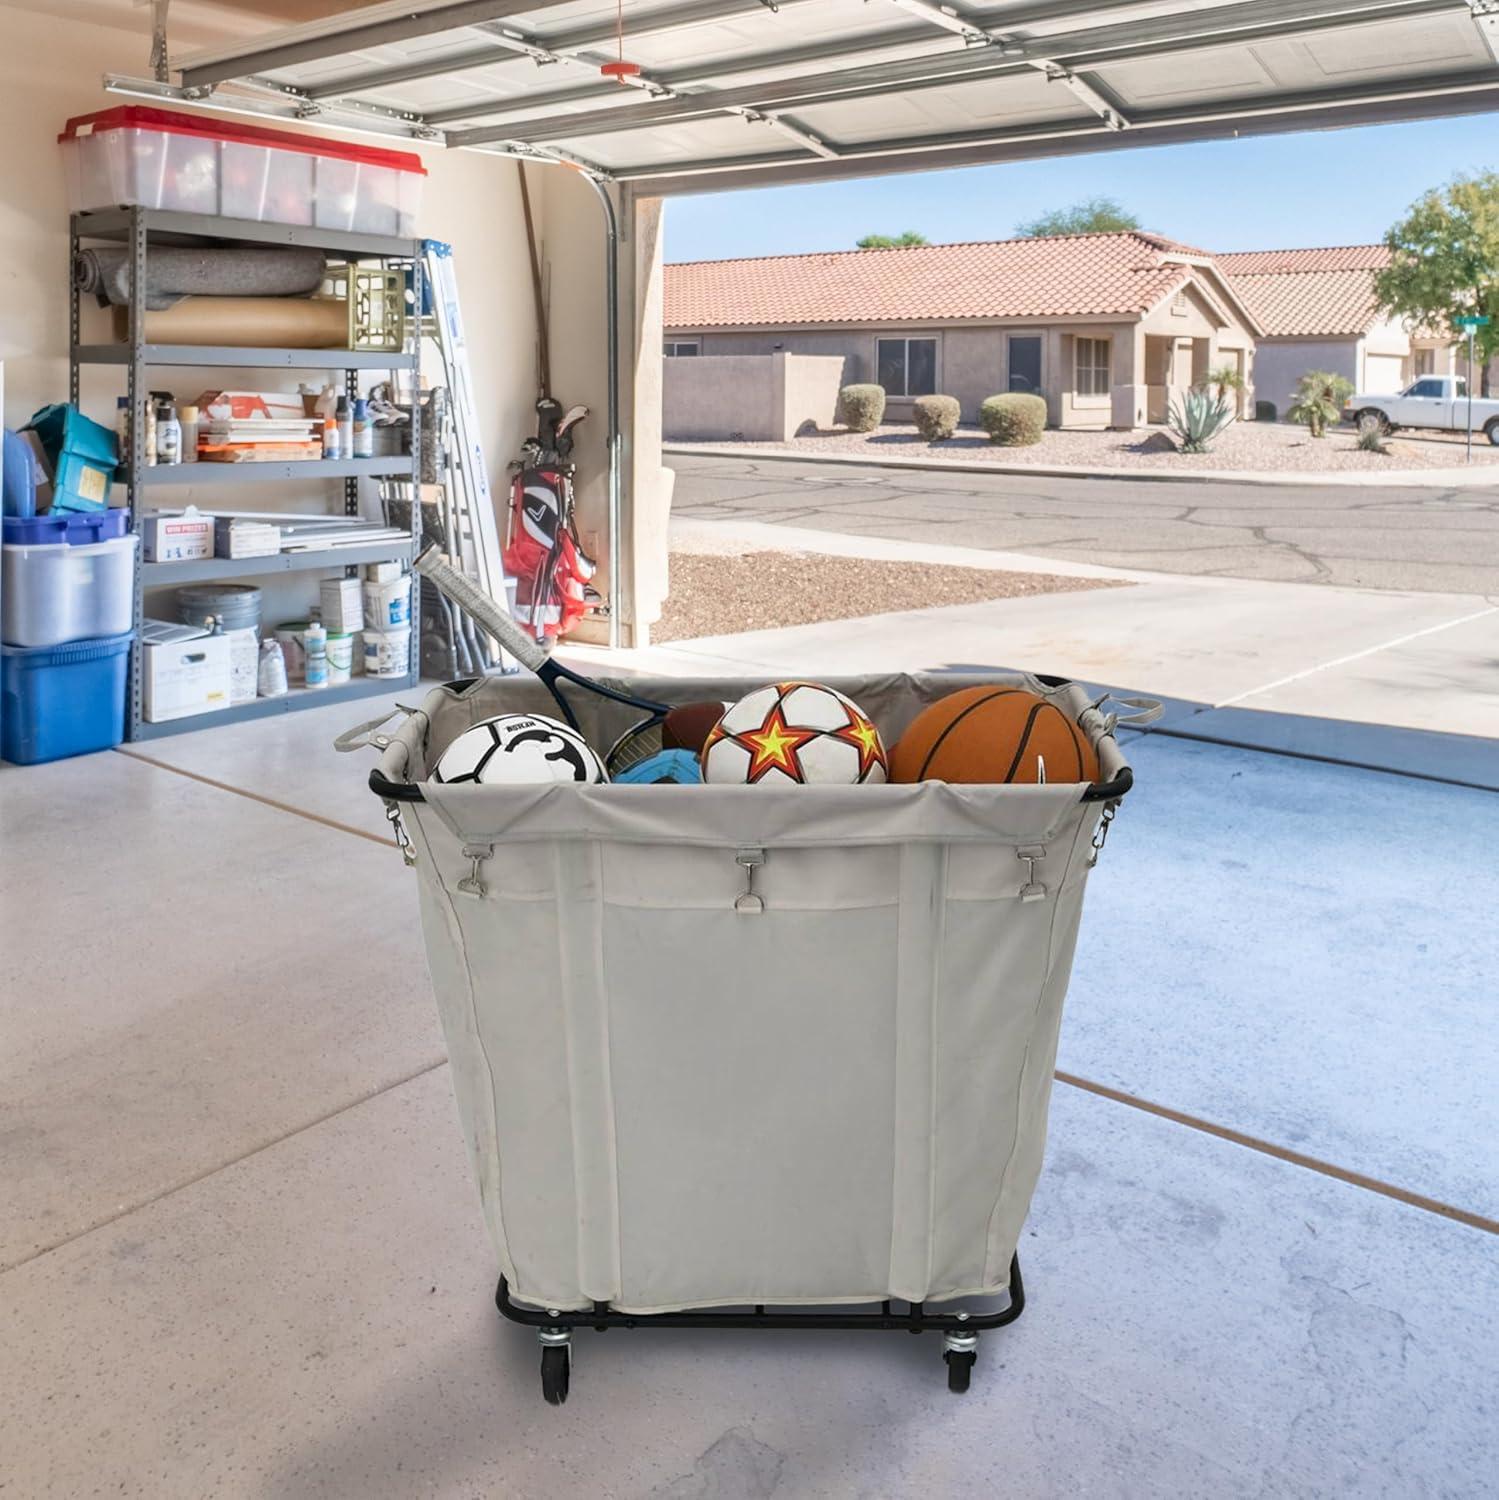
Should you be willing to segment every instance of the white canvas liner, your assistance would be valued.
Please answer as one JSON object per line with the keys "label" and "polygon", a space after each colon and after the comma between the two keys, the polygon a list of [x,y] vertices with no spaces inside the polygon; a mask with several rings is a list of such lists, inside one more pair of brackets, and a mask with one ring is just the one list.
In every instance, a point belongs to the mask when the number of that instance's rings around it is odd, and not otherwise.
{"label": "white canvas liner", "polygon": [[[424,780],[439,752],[468,725],[498,712],[557,712],[538,680],[503,678],[434,691],[385,744],[379,771],[392,783],[420,782],[425,801],[400,804],[420,874],[422,924],[466,1142],[500,1265],[517,1302],[576,1310],[599,1300],[638,1314],[724,1305],[925,1301],[1002,1292],[1041,1163],[1056,1044],[1094,837],[1104,806],[1081,785],[679,786],[445,786]],[[1020,673],[829,678],[869,713],[891,745],[923,706],[972,683],[1020,684],[1050,695],[1080,721],[1097,747],[1105,783],[1126,771],[1109,723],[1076,684],[1051,689]],[[670,702],[738,698],[761,681],[631,679],[629,691]],[[565,688],[589,739],[603,747],[639,716],[637,710]],[[751,876],[764,911],[740,910]]]}

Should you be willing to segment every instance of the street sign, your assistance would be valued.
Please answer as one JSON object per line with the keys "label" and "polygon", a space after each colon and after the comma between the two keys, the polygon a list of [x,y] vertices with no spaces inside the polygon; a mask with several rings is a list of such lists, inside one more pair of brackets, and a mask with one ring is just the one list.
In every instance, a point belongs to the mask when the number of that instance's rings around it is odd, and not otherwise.
{"label": "street sign", "polygon": [[1490,326],[1491,320],[1490,316],[1465,315],[1454,318],[1455,323],[1459,327],[1469,329]]}

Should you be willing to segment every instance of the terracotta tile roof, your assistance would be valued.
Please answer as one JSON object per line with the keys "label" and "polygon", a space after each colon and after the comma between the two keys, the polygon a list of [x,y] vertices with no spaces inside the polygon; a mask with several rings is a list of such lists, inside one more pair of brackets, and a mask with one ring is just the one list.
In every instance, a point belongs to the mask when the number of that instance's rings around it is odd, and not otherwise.
{"label": "terracotta tile roof", "polygon": [[1205,254],[1156,235],[1124,232],[675,264],[665,268],[665,325],[670,328],[750,327],[888,323],[979,318],[1104,316],[1142,314],[1192,276],[1193,268],[1170,257]]}
{"label": "terracotta tile roof", "polygon": [[1389,263],[1389,250],[1381,244],[1311,249],[1244,252],[1217,255],[1215,263],[1269,337],[1357,335],[1366,331],[1381,318],[1374,290],[1374,272]]}

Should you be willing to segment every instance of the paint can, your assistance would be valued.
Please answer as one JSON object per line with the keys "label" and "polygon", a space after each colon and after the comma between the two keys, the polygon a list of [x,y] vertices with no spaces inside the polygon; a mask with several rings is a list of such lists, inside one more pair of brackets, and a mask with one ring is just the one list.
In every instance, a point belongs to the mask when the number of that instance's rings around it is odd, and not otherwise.
{"label": "paint can", "polygon": [[369,630],[376,632],[388,632],[411,625],[411,574],[406,574],[387,582],[365,581],[363,585],[363,603],[364,623]]}
{"label": "paint can", "polygon": [[326,640],[326,651],[328,682],[330,686],[346,683],[352,678],[354,638],[351,633],[330,633]]}
{"label": "paint can", "polygon": [[363,653],[366,675],[379,678],[405,677],[410,669],[410,626],[382,632],[367,629],[362,633]]}

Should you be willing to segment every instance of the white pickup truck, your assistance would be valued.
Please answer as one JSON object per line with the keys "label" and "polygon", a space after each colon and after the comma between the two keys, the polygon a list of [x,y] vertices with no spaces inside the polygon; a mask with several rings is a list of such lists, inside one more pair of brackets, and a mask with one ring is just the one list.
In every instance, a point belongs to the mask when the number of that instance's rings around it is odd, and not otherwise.
{"label": "white pickup truck", "polygon": [[1470,425],[1467,380],[1461,377],[1423,376],[1398,395],[1355,394],[1345,403],[1344,414],[1363,431],[1374,430],[1388,432],[1402,427],[1482,432],[1492,444],[1499,447],[1499,400],[1473,398],[1471,405],[1471,430]]}

